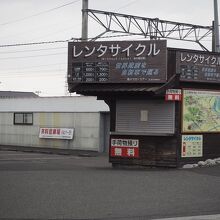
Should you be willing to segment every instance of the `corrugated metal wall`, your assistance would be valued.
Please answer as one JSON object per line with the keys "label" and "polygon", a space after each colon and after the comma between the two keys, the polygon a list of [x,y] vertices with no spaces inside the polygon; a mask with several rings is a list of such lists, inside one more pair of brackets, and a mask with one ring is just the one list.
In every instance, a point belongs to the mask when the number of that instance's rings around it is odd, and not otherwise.
{"label": "corrugated metal wall", "polygon": [[[14,125],[13,120],[14,114],[11,112],[0,112],[0,145],[28,146],[35,147],[47,147],[51,148],[72,149],[89,150],[100,151],[101,146],[100,137],[100,113],[47,113],[33,113],[33,125]],[[51,127],[74,128],[75,130],[73,140],[44,139],[39,139],[39,131],[40,127]]]}
{"label": "corrugated metal wall", "polygon": [[116,132],[126,132],[152,134],[174,134],[175,126],[175,102],[166,102],[162,100],[117,100],[116,105]]}

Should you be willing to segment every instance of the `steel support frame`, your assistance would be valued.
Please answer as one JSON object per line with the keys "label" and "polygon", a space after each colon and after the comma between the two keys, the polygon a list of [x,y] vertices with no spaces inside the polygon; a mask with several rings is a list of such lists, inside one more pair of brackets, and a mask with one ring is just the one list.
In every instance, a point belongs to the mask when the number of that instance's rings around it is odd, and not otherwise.
{"label": "steel support frame", "polygon": [[[83,12],[87,12],[89,17],[90,17],[102,26],[105,30],[101,35],[109,32],[118,33],[124,33],[132,35],[140,35],[145,37],[149,37],[151,39],[169,39],[186,41],[190,42],[194,42],[200,45],[203,50],[209,51],[202,42],[205,38],[212,37],[213,31],[213,26],[204,26],[185,23],[174,22],[172,21],[161,20],[157,18],[149,18],[118,13],[96,10],[91,9],[87,9]],[[95,40],[99,38],[99,35],[92,39]]]}

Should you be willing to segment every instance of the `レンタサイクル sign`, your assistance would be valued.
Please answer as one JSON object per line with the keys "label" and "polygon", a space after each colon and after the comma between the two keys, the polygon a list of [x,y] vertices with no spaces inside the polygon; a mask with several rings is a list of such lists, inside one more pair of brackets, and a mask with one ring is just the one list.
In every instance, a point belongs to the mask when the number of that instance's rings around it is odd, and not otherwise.
{"label": "\u30ec\u30f3\u30bf\u30b5\u30a4\u30af\u30eb sign", "polygon": [[202,157],[203,155],[203,136],[201,135],[182,135],[181,157]]}
{"label": "\u30ec\u30f3\u30bf\u30b5\u30a4\u30af\u30eb sign", "polygon": [[177,51],[176,54],[176,72],[180,74],[180,81],[197,82],[220,83],[220,55],[215,53],[202,52],[192,51]]}
{"label": "\u30ec\u30f3\u30bf\u30b5\u30a4\u30af\u30eb sign", "polygon": [[166,50],[166,41],[163,40],[159,41],[113,41],[91,42],[69,42],[68,47],[68,83],[120,83],[140,83],[144,82],[157,83],[166,82],[167,77],[166,74],[167,65]]}

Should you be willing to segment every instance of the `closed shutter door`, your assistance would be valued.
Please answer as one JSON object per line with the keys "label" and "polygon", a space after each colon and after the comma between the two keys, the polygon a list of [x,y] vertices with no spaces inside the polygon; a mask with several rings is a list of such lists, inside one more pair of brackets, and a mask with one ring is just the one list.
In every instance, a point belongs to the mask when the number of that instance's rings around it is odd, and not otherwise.
{"label": "closed shutter door", "polygon": [[139,132],[149,134],[173,134],[175,129],[174,130],[175,124],[175,106],[174,102],[168,102],[157,100],[118,100],[116,103],[116,132]]}

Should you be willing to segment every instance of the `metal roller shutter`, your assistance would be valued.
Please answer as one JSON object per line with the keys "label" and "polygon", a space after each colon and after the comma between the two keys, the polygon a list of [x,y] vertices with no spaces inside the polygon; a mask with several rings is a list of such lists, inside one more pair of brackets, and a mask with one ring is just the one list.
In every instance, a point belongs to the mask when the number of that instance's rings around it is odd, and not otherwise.
{"label": "metal roller shutter", "polygon": [[118,100],[116,104],[116,132],[133,132],[151,134],[174,134],[175,126],[175,102],[167,102],[160,100]]}

